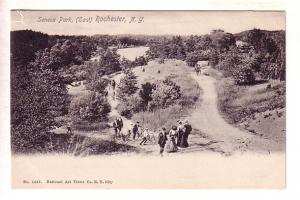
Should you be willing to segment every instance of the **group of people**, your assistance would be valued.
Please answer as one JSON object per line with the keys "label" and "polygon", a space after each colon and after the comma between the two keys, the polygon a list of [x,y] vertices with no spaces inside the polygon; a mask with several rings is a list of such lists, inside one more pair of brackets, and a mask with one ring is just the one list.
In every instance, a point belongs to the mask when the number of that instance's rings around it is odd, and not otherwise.
{"label": "group of people", "polygon": [[[162,155],[166,146],[166,152],[170,153],[178,151],[178,147],[185,148],[189,146],[188,142],[188,138],[192,130],[191,124],[186,119],[183,123],[181,120],[178,120],[177,124],[172,126],[168,132],[164,126],[160,131],[158,135],[158,144],[160,148],[160,154]],[[113,126],[115,133],[116,137],[121,137],[124,141],[129,139],[132,134],[132,140],[141,139],[140,145],[145,145],[149,140],[156,141],[153,131],[152,133],[146,126],[143,131],[139,122],[132,124],[130,128],[122,131],[123,127],[123,121],[121,117],[117,117],[113,122]]]}
{"label": "group of people", "polygon": [[178,147],[185,148],[189,146],[188,142],[188,138],[192,130],[192,126],[190,124],[186,119],[184,123],[180,120],[179,119],[177,126],[173,125],[169,132],[166,131],[166,128],[163,127],[160,132],[158,136],[158,143],[160,147],[160,154],[162,155],[164,151],[165,145],[168,153],[174,152],[178,152]]}

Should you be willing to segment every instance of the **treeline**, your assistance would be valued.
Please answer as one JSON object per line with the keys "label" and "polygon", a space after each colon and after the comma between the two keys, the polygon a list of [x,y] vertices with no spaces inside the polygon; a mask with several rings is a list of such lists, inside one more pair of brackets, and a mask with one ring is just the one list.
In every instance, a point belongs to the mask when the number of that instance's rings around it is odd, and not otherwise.
{"label": "treeline", "polygon": [[[267,31],[255,29],[237,34],[234,35],[218,29],[219,30],[214,30],[209,34],[199,36],[197,35],[192,35],[188,37],[174,36],[172,38],[168,37],[162,37],[154,41],[149,45],[150,49],[146,53],[148,59],[154,59],[158,58],[161,63],[166,59],[175,59],[184,60],[189,66],[194,67],[198,61],[208,60],[210,65],[224,72],[225,76],[233,76],[237,84],[251,84],[257,79],[276,79],[285,80],[285,31]],[[237,41],[244,43],[242,47],[237,45]]]}
{"label": "treeline", "polygon": [[[105,95],[105,88],[108,83],[102,76],[119,71],[123,68],[146,64],[145,59],[141,57],[133,61],[127,61],[123,59],[123,64],[120,57],[112,46],[126,47],[127,46],[144,45],[146,41],[125,36],[111,36],[107,35],[85,36],[79,36],[49,35],[39,32],[29,30],[11,31],[11,126],[12,150],[17,152],[40,151],[44,149],[45,142],[50,140],[52,130],[61,125],[57,119],[63,116],[72,116],[71,119],[74,124],[79,127],[88,124],[105,122],[110,111],[110,106]],[[75,98],[71,97],[67,91],[67,86],[82,80],[86,82],[87,93],[81,97]],[[91,57],[98,57],[97,61],[91,61]]]}
{"label": "treeline", "polygon": [[88,39],[83,37],[61,38],[54,38],[42,33],[25,30],[26,31],[17,31],[11,32],[11,137],[13,151],[20,151],[25,152],[29,150],[33,151],[43,149],[44,141],[49,135],[49,131],[57,126],[55,118],[68,113],[69,97],[67,91],[67,84],[71,84],[73,80],[67,72],[70,67],[76,65],[80,65],[86,60],[90,58],[90,53],[96,48]]}

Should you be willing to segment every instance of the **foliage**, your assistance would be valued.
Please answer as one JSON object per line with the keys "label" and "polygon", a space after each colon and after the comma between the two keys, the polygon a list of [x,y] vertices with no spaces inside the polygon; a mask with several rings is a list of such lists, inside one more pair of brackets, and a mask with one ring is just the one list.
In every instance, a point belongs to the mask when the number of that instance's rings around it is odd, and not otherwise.
{"label": "foliage", "polygon": [[108,114],[110,112],[111,108],[106,98],[102,95],[96,92],[89,92],[83,96],[73,98],[71,102],[70,108],[71,114],[74,117],[81,120],[85,120],[89,122],[103,121],[107,120]]}
{"label": "foliage", "polygon": [[242,65],[238,66],[236,71],[234,72],[233,77],[235,81],[236,84],[238,85],[253,84],[255,81],[254,73],[249,65]]}
{"label": "foliage", "polygon": [[120,82],[117,87],[117,98],[122,101],[126,101],[127,98],[134,94],[138,90],[137,83],[137,78],[133,71],[129,70],[125,70],[124,72],[124,76],[120,79]]}
{"label": "foliage", "polygon": [[152,100],[149,105],[150,110],[152,110],[156,108],[165,108],[169,106],[170,105],[174,104],[176,100],[180,98],[181,96],[180,86],[179,86],[169,78],[166,78],[166,79],[162,81],[160,80],[155,83],[154,82],[155,86],[154,89],[151,95]]}
{"label": "foliage", "polygon": [[148,61],[147,60],[144,56],[140,56],[136,58],[135,59],[133,62],[133,66],[142,66],[147,65]]}
{"label": "foliage", "polygon": [[175,59],[184,60],[186,56],[186,52],[184,44],[184,42],[181,36],[174,36],[170,39],[163,38],[159,43],[155,43],[151,44],[149,49],[146,53],[147,60],[148,59],[153,59],[158,58],[165,59],[169,58],[170,59]]}
{"label": "foliage", "polygon": [[118,106],[118,108],[117,108],[119,112],[122,116],[129,117],[129,118],[135,113],[141,111],[144,105],[143,104],[142,100],[138,94],[134,94],[134,95],[127,97],[126,101],[122,101]]}
{"label": "foliage", "polygon": [[117,54],[116,49],[112,49],[106,48],[108,49],[101,49],[99,52],[99,62],[97,63],[99,76],[100,75],[110,74],[121,70],[119,59],[120,59],[120,56]]}
{"label": "foliage", "polygon": [[101,77],[98,77],[94,79],[88,79],[88,81],[87,81],[85,86],[88,90],[96,92],[100,94],[104,95],[106,89],[105,89],[107,86],[109,82],[109,80]]}
{"label": "foliage", "polygon": [[[65,86],[62,81],[62,79],[58,73],[48,69],[41,69],[40,66],[31,66],[36,70],[33,72],[29,72],[26,85],[21,86],[22,90],[13,89],[12,92],[11,121],[12,129],[12,148],[22,152],[35,146],[37,141],[51,130],[56,127],[55,117],[62,115],[66,109],[68,101],[67,91]],[[15,88],[17,85],[13,85]]]}
{"label": "foliage", "polygon": [[270,79],[275,79],[279,77],[280,77],[280,71],[281,73],[280,69],[281,70],[280,66],[278,66],[278,63],[263,63],[261,67],[261,73],[263,78]]}
{"label": "foliage", "polygon": [[209,58],[209,53],[211,52],[207,51],[193,51],[195,52],[188,53],[186,58],[186,62],[188,65],[189,66],[194,67],[197,63],[199,61],[204,60],[208,60]]}
{"label": "foliage", "polygon": [[270,79],[276,79],[285,80],[285,73],[286,69],[285,58],[285,31],[266,31],[258,29],[254,29],[252,30],[246,31],[239,33],[235,35],[237,39],[247,42],[254,47],[255,53],[259,55],[260,60],[259,61],[261,65],[258,71],[260,72],[261,76]]}

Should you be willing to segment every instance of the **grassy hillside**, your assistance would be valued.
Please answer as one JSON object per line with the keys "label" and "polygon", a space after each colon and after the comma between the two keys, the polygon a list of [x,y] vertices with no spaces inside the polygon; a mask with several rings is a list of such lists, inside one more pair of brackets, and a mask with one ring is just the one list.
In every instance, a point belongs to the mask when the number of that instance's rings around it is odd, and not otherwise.
{"label": "grassy hillside", "polygon": [[[237,86],[231,78],[219,78],[219,79],[216,83],[218,93],[219,105],[219,109],[226,121],[240,128],[248,131],[255,135],[260,136],[268,140],[271,140],[277,144],[275,150],[281,151],[285,151],[286,131],[286,108],[285,100],[286,90],[285,81],[271,80],[260,84],[244,86]],[[266,87],[271,83],[271,89]]]}

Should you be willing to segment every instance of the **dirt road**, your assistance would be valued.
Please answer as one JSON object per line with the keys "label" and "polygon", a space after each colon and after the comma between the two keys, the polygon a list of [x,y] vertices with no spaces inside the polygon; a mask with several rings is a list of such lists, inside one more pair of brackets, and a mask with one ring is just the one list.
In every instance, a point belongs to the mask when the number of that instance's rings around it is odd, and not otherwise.
{"label": "dirt road", "polygon": [[221,115],[218,110],[217,93],[215,83],[216,80],[213,77],[202,75],[191,74],[191,77],[197,81],[203,91],[201,104],[196,106],[195,110],[189,118],[191,124],[210,140],[210,145],[206,147],[214,151],[218,151],[228,155],[238,152],[253,151],[261,153],[270,153],[271,146],[276,144],[271,141],[267,140],[263,138],[252,134],[248,132],[235,127],[227,123]]}

